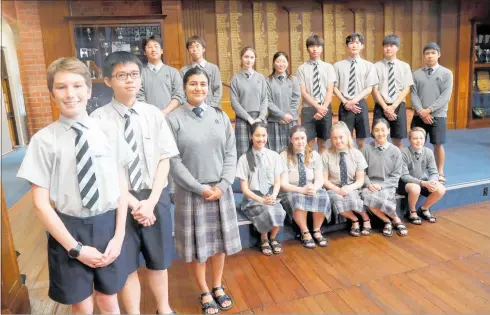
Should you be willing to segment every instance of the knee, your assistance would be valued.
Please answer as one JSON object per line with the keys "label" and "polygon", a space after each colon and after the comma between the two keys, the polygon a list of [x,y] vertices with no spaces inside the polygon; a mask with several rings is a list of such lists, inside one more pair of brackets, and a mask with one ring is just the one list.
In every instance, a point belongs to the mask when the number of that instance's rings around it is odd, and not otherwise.
{"label": "knee", "polygon": [[440,197],[444,196],[446,192],[446,188],[441,184],[439,184],[437,191],[438,195],[440,195]]}
{"label": "knee", "polygon": [[417,195],[419,195],[421,191],[421,186],[413,183],[409,183],[406,185],[406,189],[407,193]]}
{"label": "knee", "polygon": [[103,294],[99,292],[95,291],[95,298],[97,305],[99,308],[101,313],[118,314],[120,313],[117,297],[117,294],[109,295]]}
{"label": "knee", "polygon": [[72,305],[72,314],[93,314],[93,303],[92,296],[90,296],[90,297],[81,302],[76,303]]}

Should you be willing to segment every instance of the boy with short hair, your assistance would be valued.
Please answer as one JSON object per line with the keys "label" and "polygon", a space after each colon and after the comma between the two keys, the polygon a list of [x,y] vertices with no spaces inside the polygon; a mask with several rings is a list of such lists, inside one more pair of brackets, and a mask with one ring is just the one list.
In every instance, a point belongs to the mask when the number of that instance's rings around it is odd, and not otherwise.
{"label": "boy with short hair", "polygon": [[373,95],[375,102],[373,117],[373,121],[379,118],[385,118],[390,124],[390,136],[393,144],[401,149],[403,146],[402,139],[407,137],[406,97],[410,93],[410,88],[413,84],[413,79],[410,66],[406,63],[397,59],[397,53],[400,47],[400,38],[396,35],[392,34],[385,37],[383,41],[383,47],[384,59],[378,62],[374,65],[376,69],[379,81],[379,84],[373,87]]}
{"label": "boy with short hair", "polygon": [[[409,214],[409,221],[413,224],[420,225],[422,222],[417,214],[429,222],[436,223],[436,218],[431,214],[430,207],[440,200],[445,193],[445,188],[439,181],[439,177],[433,153],[429,148],[424,147],[426,135],[425,129],[418,127],[414,127],[409,134],[410,147],[401,148],[403,162],[402,169],[402,174],[399,183],[398,193],[402,195],[408,196]],[[417,201],[420,195],[427,197],[424,203],[419,209],[415,209]]]}
{"label": "boy with short hair", "polygon": [[167,270],[172,261],[173,251],[172,222],[168,194],[161,193],[167,185],[167,178],[169,170],[169,159],[179,153],[175,141],[163,115],[156,107],[137,100],[136,96],[141,84],[140,72],[143,66],[137,57],[128,52],[119,51],[111,54],[105,59],[103,71],[104,81],[114,92],[114,96],[110,103],[94,111],[91,116],[104,121],[114,121],[120,134],[124,136],[134,153],[134,157],[126,174],[130,188],[127,230],[127,250],[126,261],[129,275],[128,280],[121,293],[126,311],[130,314],[138,314],[140,310],[140,300],[141,290],[137,271],[139,267],[139,257],[142,252],[148,271],[148,280],[150,288],[157,302],[158,312],[162,314],[172,313],[168,300],[168,279]]}
{"label": "boy with short hair", "polygon": [[51,63],[47,70],[48,89],[60,111],[59,119],[35,134],[32,138],[17,176],[32,183],[33,199],[37,213],[48,232],[49,297],[60,304],[71,304],[73,313],[93,313],[94,299],[101,313],[119,313],[117,294],[126,283],[127,273],[125,265],[124,241],[127,206],[127,185],[123,170],[130,162],[132,154],[127,144],[119,134],[114,124],[109,121],[101,122],[89,117],[86,110],[87,101],[91,94],[92,83],[89,71],[85,64],[74,58],[61,58]]}
{"label": "boy with short hair", "polygon": [[137,96],[138,100],[157,106],[162,112],[166,116],[173,110],[177,108],[184,103],[185,99],[182,83],[182,79],[177,69],[163,63],[161,58],[163,53],[162,45],[162,41],[159,36],[153,35],[148,38],[143,40],[144,53],[147,58],[148,62],[141,72],[141,88]]}
{"label": "boy with short hair", "polygon": [[453,73],[449,69],[439,65],[438,61],[441,55],[439,45],[433,42],[425,46],[423,50],[425,67],[420,69],[413,73],[413,78],[414,84],[411,89],[411,99],[415,112],[411,124],[411,128],[418,127],[422,127],[430,136],[430,141],[434,146],[434,151],[437,167],[439,174],[439,181],[444,184],[446,180],[444,173],[445,152],[443,146],[446,141],[446,124],[448,105],[452,93],[453,83]]}
{"label": "boy with short hair", "polygon": [[203,55],[206,50],[206,43],[200,36],[194,35],[187,39],[186,43],[186,47],[191,57],[192,63],[184,66],[180,69],[180,73],[183,79],[186,72],[193,67],[199,67],[205,70],[209,77],[208,95],[205,101],[206,104],[215,107],[221,108],[222,88],[222,82],[219,68],[214,64],[205,60]]}
{"label": "boy with short hair", "polygon": [[315,34],[306,39],[306,45],[310,59],[300,66],[297,71],[297,75],[303,100],[301,107],[301,122],[307,131],[307,136],[308,144],[312,149],[317,137],[318,150],[320,154],[326,150],[326,143],[330,136],[330,131],[332,124],[332,112],[331,103],[334,84],[337,81],[334,69],[332,65],[321,60],[324,44],[324,40]]}
{"label": "boy with short hair", "polygon": [[334,93],[340,99],[341,103],[339,110],[339,120],[345,122],[351,132],[355,129],[356,133],[356,140],[359,150],[365,145],[365,138],[369,137],[368,107],[365,100],[372,91],[373,86],[379,83],[376,71],[372,63],[361,58],[360,55],[364,47],[364,38],[361,34],[353,33],[346,37],[346,45],[348,54],[348,58],[334,64],[334,68],[337,76],[337,81],[334,88]]}

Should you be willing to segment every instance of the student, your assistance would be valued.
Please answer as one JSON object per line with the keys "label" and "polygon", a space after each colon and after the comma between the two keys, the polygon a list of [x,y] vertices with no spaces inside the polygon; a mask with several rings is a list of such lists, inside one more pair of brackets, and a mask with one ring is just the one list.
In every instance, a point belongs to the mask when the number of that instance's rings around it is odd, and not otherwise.
{"label": "student", "polygon": [[[221,109],[209,106],[204,102],[207,96],[209,80],[207,73],[199,68],[191,68],[183,77],[187,103],[169,116],[168,121],[175,138],[180,154],[171,159],[171,173],[175,183],[175,241],[177,251],[184,260],[192,265],[201,294],[199,298],[201,302],[203,314],[215,314],[233,307],[233,302],[230,296],[226,294],[222,285],[222,278],[225,256],[235,254],[241,250],[241,246],[234,198],[231,186],[234,180],[236,171],[236,160],[235,139],[231,123],[227,115]],[[206,281],[206,262],[210,258],[213,270],[213,288],[211,293]]]}
{"label": "student", "polygon": [[[327,192],[323,188],[323,170],[321,158],[319,154],[311,149],[307,144],[306,128],[297,124],[291,129],[290,136],[290,141],[287,150],[283,151],[280,155],[287,170],[281,176],[281,189],[286,192],[287,200],[285,208],[293,217],[301,232],[301,243],[306,248],[311,249],[316,247],[315,241],[321,247],[326,247],[329,241],[321,234],[321,226],[325,219],[330,220],[331,212],[329,198]],[[313,239],[307,226],[307,216],[308,212],[313,212]]]}
{"label": "student", "polygon": [[126,172],[130,191],[127,224],[127,252],[126,261],[129,277],[121,293],[125,309],[130,314],[139,314],[141,290],[137,271],[139,267],[139,258],[142,253],[146,263],[149,287],[157,302],[158,313],[169,314],[173,311],[169,308],[168,295],[168,279],[167,270],[171,263],[173,252],[172,221],[168,193],[161,194],[167,183],[167,177],[169,170],[169,159],[179,153],[163,114],[154,106],[136,100],[136,94],[141,84],[141,70],[143,66],[139,58],[128,52],[121,51],[110,54],[104,61],[103,75],[105,84],[113,90],[114,96],[110,103],[94,111],[91,116],[102,121],[114,121],[117,125],[118,131],[126,140],[134,153],[134,158]]}
{"label": "student", "polygon": [[[360,189],[364,183],[364,175],[367,164],[364,157],[360,151],[354,147],[350,131],[344,122],[338,122],[333,125],[331,133],[331,146],[328,151],[324,152],[322,155],[324,174],[324,184],[332,204],[335,219],[339,214],[353,222],[349,234],[355,237],[371,235],[371,229],[370,220],[364,208],[362,199],[360,197]],[[363,226],[361,231],[356,213],[363,218]]]}
{"label": "student", "polygon": [[[410,130],[409,136],[410,146],[402,148],[403,165],[401,178],[398,193],[403,195],[408,196],[409,211],[409,221],[413,224],[419,225],[422,223],[417,213],[423,218],[431,223],[436,223],[436,217],[431,214],[430,207],[440,200],[445,193],[445,188],[439,181],[439,177],[433,152],[429,148],[424,147],[426,136],[424,128],[416,127]],[[427,197],[423,205],[416,210],[416,203],[420,195]]]}
{"label": "student", "polygon": [[236,114],[235,129],[237,156],[240,156],[248,150],[248,144],[250,136],[250,126],[254,123],[259,121],[266,122],[266,118],[268,102],[267,97],[267,86],[266,81],[263,75],[253,70],[253,67],[255,63],[256,55],[255,49],[247,46],[242,49],[240,53],[242,70],[234,75],[233,75],[230,86],[230,95],[232,107]]}
{"label": "student", "polygon": [[361,58],[360,55],[364,47],[364,37],[356,32],[346,37],[346,42],[348,54],[348,58],[334,64],[334,68],[337,76],[337,80],[335,84],[334,91],[335,95],[340,98],[341,104],[339,110],[339,120],[345,122],[351,132],[355,129],[357,146],[360,150],[364,146],[365,140],[369,135],[368,107],[365,99],[371,94],[373,86],[378,85],[378,80],[376,70],[372,63]]}
{"label": "student", "polygon": [[[259,247],[262,253],[267,256],[274,254],[280,254],[282,251],[282,245],[275,239],[284,221],[286,214],[282,206],[277,199],[281,187],[280,176],[284,171],[282,161],[278,153],[269,149],[265,148],[267,141],[267,127],[265,123],[261,122],[256,122],[251,127],[251,136],[249,149],[238,161],[236,177],[240,178],[241,188],[244,195],[241,206],[242,210],[252,223],[261,235],[261,239]],[[270,241],[268,236],[270,231]]]}
{"label": "student", "polygon": [[383,118],[379,118],[374,121],[372,127],[372,136],[376,139],[361,150],[369,167],[366,170],[364,189],[362,191],[362,197],[364,201],[364,205],[376,216],[384,222],[383,235],[389,237],[393,235],[393,224],[400,236],[407,236],[408,232],[407,228],[401,221],[396,212],[396,202],[395,195],[402,169],[402,157],[399,149],[387,141],[389,131],[389,123]]}
{"label": "student", "polygon": [[222,82],[219,68],[216,65],[205,60],[203,55],[206,50],[206,42],[200,37],[196,35],[187,39],[186,44],[186,48],[190,55],[192,62],[191,64],[186,65],[180,69],[180,73],[183,79],[186,72],[193,67],[199,67],[205,70],[209,77],[210,81],[208,96],[206,100],[206,104],[215,107],[221,108],[222,88]]}
{"label": "student", "polygon": [[301,123],[307,129],[308,145],[313,149],[316,137],[320,154],[326,150],[326,142],[330,135],[330,131],[332,124],[332,112],[331,103],[333,92],[333,87],[336,80],[335,72],[331,64],[322,61],[321,56],[324,45],[324,40],[316,35],[312,35],[306,39],[306,47],[309,54],[310,60],[299,66],[297,73],[303,100],[301,108]]}
{"label": "student", "polygon": [[288,73],[288,55],[284,52],[276,52],[273,57],[273,70],[267,81],[268,107],[269,114],[268,119],[268,140],[269,148],[279,153],[287,146],[288,142],[290,129],[298,123],[298,107],[300,99],[300,90],[298,80],[296,77]]}
{"label": "student", "polygon": [[47,84],[52,97],[60,111],[59,119],[36,133],[32,138],[17,176],[32,183],[33,202],[37,213],[48,232],[49,297],[60,304],[72,304],[72,313],[86,314],[93,313],[94,299],[101,313],[119,314],[117,295],[126,282],[127,274],[124,258],[124,246],[127,199],[127,184],[124,174],[124,168],[131,162],[132,154],[129,147],[112,122],[106,121],[102,123],[88,116],[86,106],[91,94],[92,83],[89,71],[85,64],[74,58],[60,58],[50,64],[47,70]]}
{"label": "student", "polygon": [[444,184],[446,180],[444,173],[445,152],[443,146],[446,141],[446,124],[448,105],[452,93],[453,85],[453,73],[449,69],[439,65],[438,61],[441,55],[439,46],[435,43],[431,42],[425,46],[423,50],[425,67],[418,70],[413,74],[414,85],[411,90],[411,99],[415,112],[411,124],[411,128],[418,127],[422,127],[430,136],[430,141],[434,146],[434,151],[437,167],[439,174],[439,181]]}
{"label": "student", "polygon": [[157,106],[166,117],[172,111],[184,103],[185,97],[182,87],[182,79],[178,70],[163,63],[162,60],[163,51],[162,46],[162,39],[158,36],[154,35],[143,40],[144,53],[148,61],[147,65],[143,67],[141,74],[141,89],[137,95],[137,99],[148,103]]}
{"label": "student", "polygon": [[410,66],[406,63],[397,59],[397,55],[400,45],[400,38],[396,35],[387,35],[383,41],[383,47],[384,59],[378,62],[374,65],[376,69],[379,80],[379,84],[373,87],[373,96],[376,102],[373,115],[373,119],[382,118],[386,119],[390,124],[390,135],[393,144],[401,149],[403,146],[402,139],[407,137],[406,97],[410,93],[410,88],[413,84],[413,79]]}

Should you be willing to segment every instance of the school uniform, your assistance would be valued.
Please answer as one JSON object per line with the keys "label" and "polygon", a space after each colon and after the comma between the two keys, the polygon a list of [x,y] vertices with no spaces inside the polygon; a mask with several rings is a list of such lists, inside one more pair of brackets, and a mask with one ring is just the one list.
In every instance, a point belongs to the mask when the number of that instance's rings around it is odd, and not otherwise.
{"label": "school uniform", "polygon": [[[364,90],[369,87],[378,84],[378,79],[375,67],[372,63],[359,57],[354,59],[354,58],[349,57],[346,59],[338,62],[333,65],[337,76],[336,86],[347,100],[352,100]],[[339,120],[345,122],[351,132],[355,129],[356,131],[356,138],[363,139],[369,137],[368,107],[366,102],[363,98],[357,105],[362,111],[357,114],[354,113],[345,109],[342,103],[340,106],[339,111]]]}
{"label": "school uniform", "polygon": [[[321,155],[322,159],[324,172],[328,172],[328,180],[333,184],[339,187],[341,187],[355,183],[356,179],[356,172],[363,171],[368,167],[365,159],[361,152],[355,148],[351,148],[344,151],[336,151],[327,150]],[[365,212],[359,189],[353,190],[347,195],[343,197],[333,190],[327,190],[327,192],[331,202],[335,220],[338,220],[340,214],[347,211]]]}
{"label": "school uniform", "polygon": [[[410,66],[406,63],[397,59],[390,61],[383,59],[375,64],[377,75],[379,80],[378,89],[386,104],[390,106],[397,100],[400,94],[404,89],[413,85],[413,78]],[[385,116],[384,111],[380,104],[376,103],[375,104],[373,116],[373,121],[379,118],[384,118],[390,123],[390,134],[391,138],[402,139],[407,137],[407,126],[406,103],[405,98],[394,111],[398,118],[394,121],[390,120]]]}
{"label": "school uniform", "polygon": [[217,65],[204,60],[200,63],[193,63],[186,65],[180,69],[180,74],[182,78],[183,78],[187,71],[195,67],[198,67],[202,69],[207,73],[209,77],[208,94],[205,101],[208,105],[221,108],[222,88],[222,84],[220,71]]}
{"label": "school uniform", "polygon": [[[279,153],[288,145],[289,139],[289,133],[291,128],[298,123],[298,107],[300,99],[300,90],[298,80],[295,76],[274,75],[266,80],[267,84],[268,106],[268,122],[267,126],[268,132],[268,147],[273,150]],[[281,124],[280,122],[286,114],[290,114],[294,118],[289,124]]]}
{"label": "school uniform", "polygon": [[[391,217],[397,216],[396,207],[396,200],[395,195],[402,170],[402,158],[400,150],[395,146],[388,142],[381,146],[377,146],[375,140],[364,147],[361,151],[365,158],[368,165],[365,176],[364,188],[362,190],[361,194],[364,201],[364,205],[367,207],[380,209],[384,213]],[[381,190],[372,192],[366,187],[372,184],[380,184]]]}
{"label": "school uniform", "polygon": [[[446,124],[448,105],[452,93],[453,85],[453,73],[449,69],[437,64],[434,68],[428,67],[420,69],[413,73],[413,78],[414,84],[411,89],[411,98],[412,104],[415,110],[411,124],[411,128],[418,127],[424,128],[430,137],[430,143],[435,144],[444,144],[446,141]],[[433,125],[425,124],[422,119],[418,116],[417,111],[423,109],[431,108],[430,114],[433,118]]]}
{"label": "school uniform", "polygon": [[[168,118],[169,125],[174,135],[180,154],[171,159],[171,173],[175,183],[175,241],[177,251],[186,262],[196,260],[201,263],[218,253],[229,255],[235,254],[241,250],[241,246],[234,198],[231,186],[234,180],[236,171],[236,159],[235,139],[230,121],[227,115],[218,108],[211,107],[204,103],[197,108],[187,103],[171,113]],[[206,185],[217,186],[223,193],[220,199],[215,201],[207,201],[201,195]]]}
{"label": "school uniform", "polygon": [[[137,100],[130,109],[113,98],[111,102],[93,112],[90,116],[103,121],[114,121],[118,128],[119,133],[124,136],[133,150],[135,158],[126,172],[130,193],[140,201],[148,199],[152,191],[153,184],[159,162],[164,159],[168,159],[178,154],[178,150],[170,130],[163,115],[157,107]],[[171,264],[174,250],[172,232],[172,219],[170,211],[170,204],[167,189],[164,189],[154,210],[156,221],[151,227],[144,227],[137,222],[131,213],[132,209],[128,208],[126,227],[126,233],[128,242],[127,249],[127,265],[129,274],[139,269],[139,254],[142,253],[147,267],[152,270],[166,270]]]}
{"label": "school uniform", "polygon": [[236,114],[235,126],[236,150],[237,156],[240,156],[248,150],[250,135],[250,126],[247,120],[260,118],[264,122],[266,122],[266,117],[268,104],[267,95],[267,87],[266,80],[263,75],[255,71],[249,72],[241,71],[233,75],[230,85],[230,98],[232,107]]}
{"label": "school uniform", "polygon": [[316,61],[310,60],[299,66],[297,73],[299,84],[304,86],[307,93],[323,106],[328,107],[328,112],[325,117],[319,120],[314,119],[313,117],[317,112],[316,108],[305,99],[303,99],[301,112],[302,120],[302,125],[307,129],[307,139],[311,140],[317,137],[326,141],[330,136],[330,132],[332,124],[332,108],[331,104],[324,104],[326,93],[328,86],[335,83],[337,79],[333,66],[330,64],[320,60]]}
{"label": "school uniform", "polygon": [[[61,115],[59,119],[38,132],[32,137],[25,156],[17,175],[33,184],[49,190],[49,196],[60,219],[74,239],[86,246],[91,246],[103,253],[114,234],[116,226],[116,211],[120,194],[118,170],[128,165],[132,158],[132,153],[112,122],[108,121],[102,123],[86,115],[76,121]],[[125,261],[125,245],[122,246],[120,255],[111,265],[101,268],[91,268],[76,259],[69,258],[67,251],[52,235],[48,235],[49,297],[58,303],[71,304],[80,302],[92,295],[94,289],[99,292],[110,295],[119,292],[125,284],[127,277]]]}
{"label": "school uniform", "polygon": [[[246,154],[242,155],[238,161],[236,177],[244,181],[247,181],[249,189],[260,197],[273,194],[274,183],[274,179],[282,174],[284,171],[282,160],[277,152],[264,148],[260,152],[252,148],[252,152],[255,160],[255,170],[251,171]],[[256,228],[259,233],[265,233],[270,231],[275,226],[283,226],[286,213],[279,201],[274,205],[266,205],[244,196],[241,205],[241,209]]]}
{"label": "school uniform", "polygon": [[427,197],[430,195],[430,191],[426,187],[422,187],[421,185],[422,181],[439,181],[439,176],[435,160],[434,153],[428,147],[424,147],[418,152],[411,146],[407,147],[403,147],[401,151],[403,164],[402,167],[402,174],[399,182],[398,193],[399,194],[407,196],[408,194],[405,189],[405,188],[408,183],[412,183],[421,186],[421,190],[420,195]]}
{"label": "school uniform", "polygon": [[180,105],[184,104],[185,98],[182,79],[178,70],[172,67],[162,63],[155,65],[149,63],[143,67],[141,71],[141,88],[137,95],[138,100],[154,105],[161,110],[167,107],[171,100],[173,99],[177,100]]}
{"label": "school uniform", "polygon": [[[330,201],[327,192],[321,187],[314,196],[306,195],[295,192],[290,192],[285,194],[285,201],[283,205],[288,214],[292,216],[295,209],[311,212],[319,212],[324,213],[327,221],[330,221],[331,215]],[[290,185],[300,186],[300,177],[305,177],[306,184],[301,186],[314,183],[314,174],[315,170],[320,169],[323,173],[323,167],[321,157],[316,151],[312,151],[310,158],[309,164],[304,163],[304,153],[301,158],[301,162],[296,157],[296,161],[288,162],[287,159],[287,151],[283,151],[280,155],[283,162],[283,167],[287,170],[289,183]],[[300,176],[301,163],[305,167],[305,175]]]}

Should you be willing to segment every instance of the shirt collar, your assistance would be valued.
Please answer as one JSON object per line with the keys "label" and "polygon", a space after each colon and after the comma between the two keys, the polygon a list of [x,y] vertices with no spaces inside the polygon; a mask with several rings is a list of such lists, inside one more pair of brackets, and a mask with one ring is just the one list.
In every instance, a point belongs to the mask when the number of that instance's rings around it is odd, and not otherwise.
{"label": "shirt collar", "polygon": [[241,72],[245,75],[247,73],[250,75],[249,78],[256,72],[252,69],[248,70],[250,71],[241,70]]}
{"label": "shirt collar", "polygon": [[156,65],[149,63],[148,62],[148,67],[153,70],[154,69],[158,70],[164,65],[162,61],[161,61]]}
{"label": "shirt collar", "polygon": [[383,145],[377,145],[377,144],[374,140],[374,145],[376,149],[380,148],[381,146],[383,149],[384,152],[389,146],[389,142],[387,142]]}
{"label": "shirt collar", "polygon": [[259,151],[252,147],[252,151],[255,156],[260,155],[265,155],[266,148],[265,147],[261,150]]}
{"label": "shirt collar", "polygon": [[383,59],[385,64],[387,65],[391,62],[394,64],[396,64],[398,60],[398,59],[395,58],[394,60],[389,60],[385,58]]}
{"label": "shirt collar", "polygon": [[[130,108],[127,107],[118,101],[114,98],[113,97],[111,101],[109,104],[113,106],[113,107],[123,119],[126,114],[127,114]],[[133,109],[136,114],[139,114],[143,105],[138,101],[136,99],[131,109]]]}
{"label": "shirt collar", "polygon": [[356,60],[356,63],[359,63],[362,59],[359,55],[357,58],[353,58],[349,56],[347,59],[349,62],[350,63],[353,61],[351,60]]}
{"label": "shirt collar", "polygon": [[311,65],[320,64],[321,60],[322,59],[314,60],[310,60],[312,59],[308,60],[308,63]]}
{"label": "shirt collar", "polygon": [[74,120],[65,116],[61,113],[58,120],[61,122],[66,131],[70,130],[74,124],[78,122],[80,123],[88,129],[89,129],[93,126],[93,122],[92,121],[86,112],[78,120]]}
{"label": "shirt collar", "polygon": [[207,65],[207,61],[203,59],[200,63],[192,62],[192,67],[196,67],[198,64],[203,68]]}
{"label": "shirt collar", "polygon": [[426,71],[430,68],[432,68],[434,72],[435,71],[441,66],[437,63],[436,65],[432,67],[427,67],[429,66],[424,67],[425,72]]}
{"label": "shirt collar", "polygon": [[423,148],[419,151],[417,151],[411,146],[409,146],[409,149],[412,154],[413,154],[417,153],[422,154]]}
{"label": "shirt collar", "polygon": [[[183,106],[190,111],[192,111],[195,107],[187,102],[185,102]],[[207,104],[203,102],[199,107],[204,111],[206,111],[208,109],[208,105]]]}

